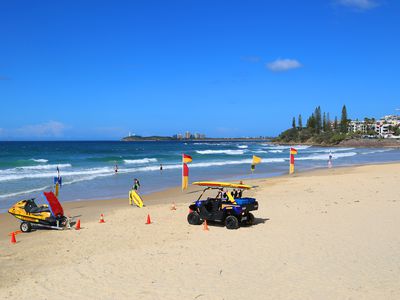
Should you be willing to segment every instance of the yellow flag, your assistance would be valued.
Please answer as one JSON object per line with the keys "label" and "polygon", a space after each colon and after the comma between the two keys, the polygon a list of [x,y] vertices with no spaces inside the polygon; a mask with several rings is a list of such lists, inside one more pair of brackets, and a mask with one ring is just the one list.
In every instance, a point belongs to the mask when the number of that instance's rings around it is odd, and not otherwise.
{"label": "yellow flag", "polygon": [[260,157],[253,155],[253,160],[252,164],[255,165],[261,163],[262,160],[261,157]]}
{"label": "yellow flag", "polygon": [[253,155],[253,157],[251,167],[251,169],[252,173],[255,169],[255,165],[261,163],[262,159],[260,157]]}

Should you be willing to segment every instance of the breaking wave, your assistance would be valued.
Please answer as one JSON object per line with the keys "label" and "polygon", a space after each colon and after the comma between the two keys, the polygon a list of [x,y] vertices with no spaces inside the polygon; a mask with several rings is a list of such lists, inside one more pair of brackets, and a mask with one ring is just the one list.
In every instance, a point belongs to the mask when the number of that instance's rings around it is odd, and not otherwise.
{"label": "breaking wave", "polygon": [[44,187],[28,190],[22,191],[6,194],[0,195],[0,198],[6,198],[13,197],[21,195],[33,193],[43,191],[46,189],[47,189],[51,186],[44,186]]}
{"label": "breaking wave", "polygon": [[14,169],[32,170],[48,170],[52,169],[56,170],[57,167],[62,168],[67,168],[71,167],[71,164],[67,163],[69,164],[50,164],[46,165],[28,166],[18,167]]}
{"label": "breaking wave", "polygon": [[[298,156],[300,157],[296,157],[296,160],[328,160],[328,155],[326,154],[321,154],[317,155],[313,155],[304,157]],[[333,157],[331,158],[335,159],[345,157],[349,157],[357,155],[357,153],[355,152],[349,152],[347,153],[336,153],[332,154]]]}
{"label": "breaking wave", "polygon": [[214,154],[219,154],[236,155],[240,155],[244,154],[244,150],[197,150],[195,151],[199,154],[205,155]]}
{"label": "breaking wave", "polygon": [[148,163],[157,162],[157,159],[155,158],[145,158],[141,159],[136,159],[132,160],[128,159],[124,159],[124,163],[127,164],[144,164]]}
{"label": "breaking wave", "polygon": [[35,162],[42,163],[46,163],[49,161],[46,159],[36,159],[32,158],[31,160]]}
{"label": "breaking wave", "polygon": [[[50,164],[48,165],[26,166],[18,167],[10,169],[8,169],[0,170],[0,175],[15,174],[19,173],[22,171],[32,171],[32,172],[36,171],[49,170],[54,170],[54,172],[58,166],[61,170],[63,168],[67,168],[71,167],[71,164]],[[1,177],[0,180],[1,182]]]}

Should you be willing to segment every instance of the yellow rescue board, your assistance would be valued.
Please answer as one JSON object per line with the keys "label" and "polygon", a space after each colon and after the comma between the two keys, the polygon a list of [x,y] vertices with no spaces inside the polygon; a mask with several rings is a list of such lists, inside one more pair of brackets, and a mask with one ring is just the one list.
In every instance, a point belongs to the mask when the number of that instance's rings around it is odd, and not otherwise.
{"label": "yellow rescue board", "polygon": [[143,202],[141,198],[134,189],[130,190],[129,195],[130,204],[132,204],[132,200],[135,204],[136,205],[141,208],[143,207]]}
{"label": "yellow rescue board", "polygon": [[231,183],[225,182],[217,182],[207,181],[203,181],[201,182],[193,182],[192,184],[194,185],[210,187],[232,188],[245,189],[251,189],[252,187],[253,186],[242,184]]}

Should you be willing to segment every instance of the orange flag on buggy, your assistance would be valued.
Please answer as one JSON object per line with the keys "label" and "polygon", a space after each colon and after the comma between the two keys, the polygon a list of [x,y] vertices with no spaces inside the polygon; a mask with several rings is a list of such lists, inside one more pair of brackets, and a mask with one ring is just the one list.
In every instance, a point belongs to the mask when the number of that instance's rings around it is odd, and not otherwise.
{"label": "orange flag on buggy", "polygon": [[182,164],[183,162],[182,169],[182,190],[183,190],[187,189],[188,185],[189,169],[187,165],[187,163],[193,162],[192,161],[192,157],[188,155],[184,154],[182,156]]}

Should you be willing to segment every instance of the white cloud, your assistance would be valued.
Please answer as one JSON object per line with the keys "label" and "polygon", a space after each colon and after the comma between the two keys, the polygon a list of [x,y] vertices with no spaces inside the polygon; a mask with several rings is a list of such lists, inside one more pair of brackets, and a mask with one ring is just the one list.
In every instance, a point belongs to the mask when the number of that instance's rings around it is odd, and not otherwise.
{"label": "white cloud", "polygon": [[377,1],[373,0],[338,0],[337,3],[341,5],[353,8],[360,10],[366,10],[371,9],[378,6],[379,5]]}
{"label": "white cloud", "polygon": [[15,134],[16,136],[25,137],[40,138],[49,137],[61,137],[63,134],[65,129],[67,128],[63,123],[55,121],[50,121],[45,123],[32,125],[27,125],[17,129],[15,129]]}
{"label": "white cloud", "polygon": [[266,64],[266,67],[270,70],[274,72],[282,72],[287,71],[292,69],[296,69],[302,67],[302,64],[296,60],[294,59],[278,59],[274,61]]}

